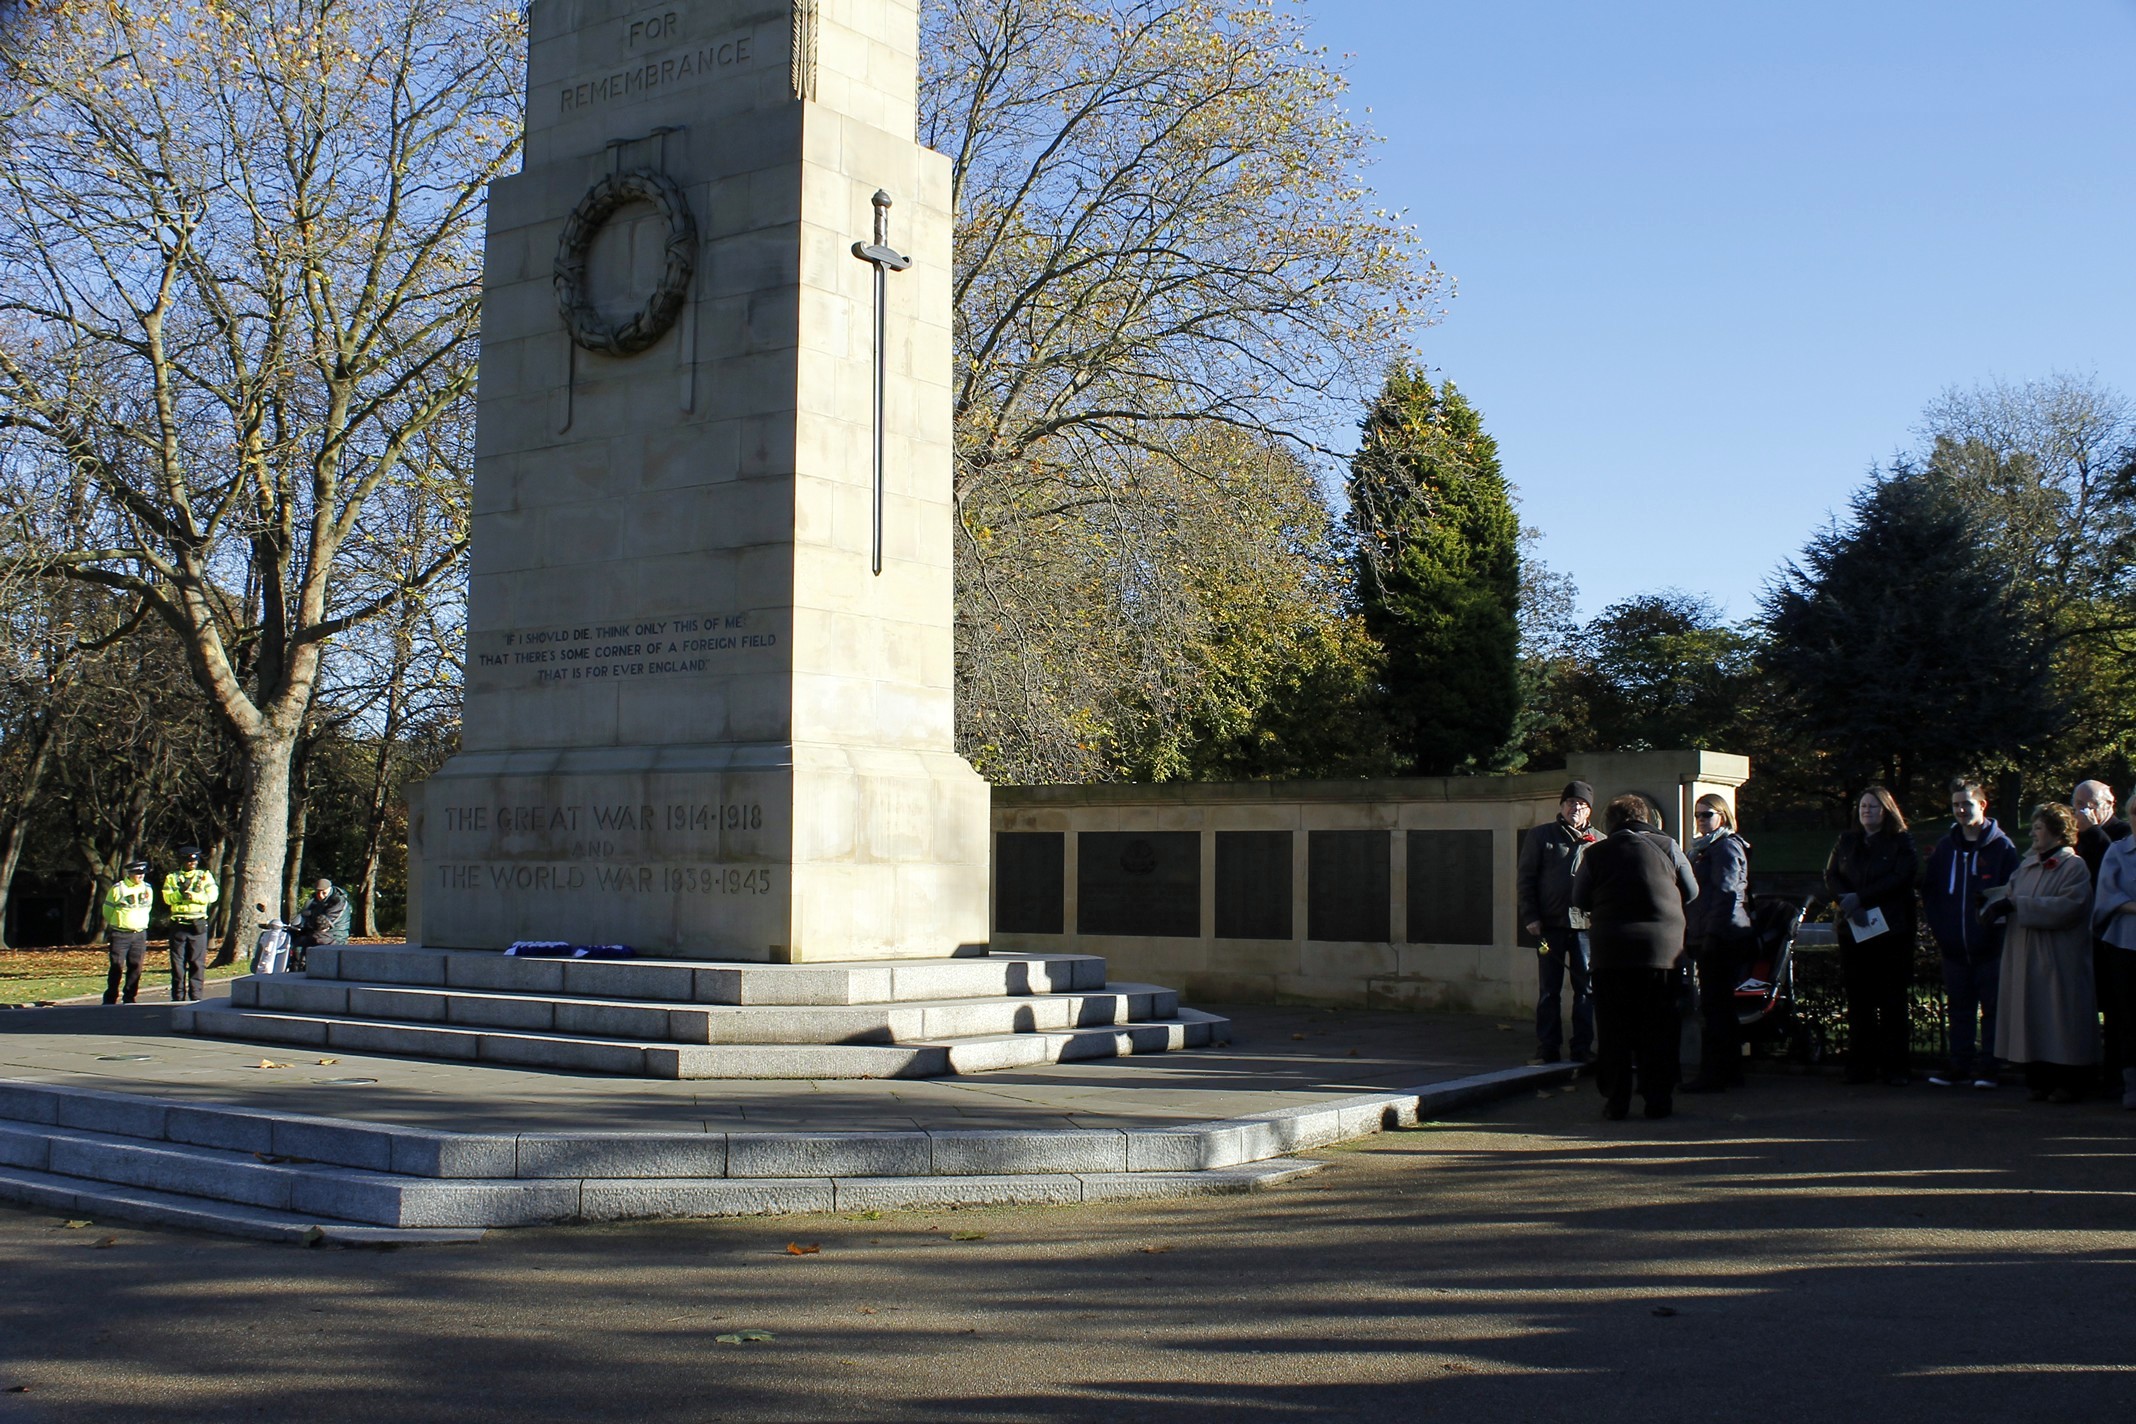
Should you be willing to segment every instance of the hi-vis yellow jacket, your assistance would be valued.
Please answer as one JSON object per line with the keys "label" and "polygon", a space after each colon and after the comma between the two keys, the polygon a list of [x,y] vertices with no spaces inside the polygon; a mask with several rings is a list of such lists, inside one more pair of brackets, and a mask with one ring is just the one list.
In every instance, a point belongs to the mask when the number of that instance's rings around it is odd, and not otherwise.
{"label": "hi-vis yellow jacket", "polygon": [[204,870],[173,871],[167,876],[162,889],[162,897],[175,921],[204,921],[219,896],[219,887],[213,876]]}
{"label": "hi-vis yellow jacket", "polygon": [[148,927],[154,892],[146,880],[134,885],[122,880],[108,887],[101,903],[101,912],[104,925],[111,930],[131,932],[144,930]]}

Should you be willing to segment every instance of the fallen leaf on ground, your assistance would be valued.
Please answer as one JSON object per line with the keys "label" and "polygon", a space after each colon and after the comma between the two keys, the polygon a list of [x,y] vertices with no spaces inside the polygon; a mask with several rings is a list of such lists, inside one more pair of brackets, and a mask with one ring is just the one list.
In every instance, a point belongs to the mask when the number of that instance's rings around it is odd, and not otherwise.
{"label": "fallen leaf on ground", "polygon": [[955,1241],[974,1241],[986,1239],[988,1233],[977,1231],[960,1231],[952,1233],[951,1239]]}
{"label": "fallen leaf on ground", "polygon": [[1138,1249],[1145,1254],[1159,1254],[1169,1252],[1174,1249],[1171,1244],[1161,1243],[1143,1246]]}
{"label": "fallen leaf on ground", "polygon": [[1502,1032],[1513,1032],[1514,1026],[1510,1024],[1499,1024],[1495,1027]]}
{"label": "fallen leaf on ground", "polygon": [[862,1221],[879,1221],[882,1217],[882,1212],[872,1209],[852,1215],[847,1219]]}
{"label": "fallen leaf on ground", "polygon": [[1353,1047],[1348,1050],[1347,1056],[1355,1057],[1360,1056],[1360,1049]]}
{"label": "fallen leaf on ground", "polygon": [[858,1312],[867,1315],[874,1315],[879,1312],[874,1308],[868,1307],[861,1307]]}
{"label": "fallen leaf on ground", "polygon": [[737,1332],[717,1335],[716,1342],[726,1344],[740,1344],[770,1341],[777,1337],[772,1332],[754,1329]]}
{"label": "fallen leaf on ground", "polygon": [[291,1064],[263,1058],[255,1067],[262,1069],[275,1069],[288,1068]]}
{"label": "fallen leaf on ground", "polygon": [[1657,1306],[1652,1309],[1651,1314],[1657,1317],[1673,1317],[1679,1313],[1673,1308],[1666,1306]]}
{"label": "fallen leaf on ground", "polygon": [[1290,1037],[1295,1041],[1302,1041],[1306,1039],[1307,1035],[1301,1032],[1295,1032]]}
{"label": "fallen leaf on ground", "polygon": [[807,1243],[789,1242],[786,1247],[787,1254],[796,1256],[820,1254],[821,1250],[820,1243]]}
{"label": "fallen leaf on ground", "polygon": [[63,1222],[64,1229],[76,1230],[90,1227],[94,1223],[86,1219],[69,1219]]}
{"label": "fallen leaf on ground", "polygon": [[331,1066],[339,1063],[337,1058],[326,1057],[315,1060],[318,1066]]}
{"label": "fallen leaf on ground", "polygon": [[95,1249],[101,1249],[115,1247],[118,1243],[118,1238],[115,1236],[108,1236],[95,1243]]}

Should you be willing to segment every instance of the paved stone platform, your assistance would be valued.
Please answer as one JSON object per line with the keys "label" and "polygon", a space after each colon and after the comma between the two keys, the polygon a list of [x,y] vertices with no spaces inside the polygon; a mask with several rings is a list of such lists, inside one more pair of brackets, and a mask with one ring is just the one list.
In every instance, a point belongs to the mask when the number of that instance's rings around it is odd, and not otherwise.
{"label": "paved stone platform", "polygon": [[92,1005],[0,1012],[0,1078],[467,1132],[998,1129],[1148,1127],[1204,1122],[1465,1077],[1522,1063],[1531,1045],[1524,1026],[1486,1017],[1253,1007],[1231,1009],[1231,1042],[1193,1053],[1071,1062],[951,1079],[662,1081],[231,1043],[175,1034],[169,1005]]}
{"label": "paved stone platform", "polygon": [[[1319,1169],[1296,1153],[1422,1120],[1460,1105],[1561,1083],[1570,1070],[1520,1066],[1478,1072],[1481,1044],[1499,1042],[1512,1026],[1327,1011],[1270,1012],[1235,1049],[1212,1058],[1103,1060],[989,1075],[976,1093],[970,1080],[763,1080],[646,1082],[607,1076],[240,1046],[179,1035],[167,1009],[96,1006],[29,1011],[0,1017],[0,1198],[67,1212],[293,1242],[468,1240],[486,1228],[641,1218],[1113,1200],[1259,1191]],[[1470,1051],[1424,1050],[1435,1026]]]}

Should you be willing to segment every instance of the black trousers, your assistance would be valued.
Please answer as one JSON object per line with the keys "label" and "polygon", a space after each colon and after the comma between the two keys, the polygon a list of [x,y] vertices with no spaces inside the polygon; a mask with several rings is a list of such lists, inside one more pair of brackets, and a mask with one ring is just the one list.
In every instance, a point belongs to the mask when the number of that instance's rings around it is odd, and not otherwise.
{"label": "black trousers", "polygon": [[1670,1104],[1679,1074],[1679,1021],[1676,1009],[1677,972],[1672,969],[1594,969],[1591,974],[1596,1013],[1597,1085],[1610,1105],[1624,1107],[1635,1091],[1650,1104]]}
{"label": "black trousers", "polygon": [[2117,1039],[2108,1039],[2111,1048],[2105,1061],[2110,1070],[2136,1070],[2136,951],[2110,946],[2111,957],[2107,962],[2108,992],[2101,1000],[2102,1005],[2108,1005],[2108,1022],[2113,1024],[2117,1015],[2122,1031]]}
{"label": "black trousers", "polygon": [[171,975],[171,1000],[177,1002],[200,999],[203,995],[207,964],[208,944],[208,929],[205,922],[175,922],[171,925],[169,944],[169,960]]}
{"label": "black trousers", "polygon": [[1741,1051],[1743,1036],[1735,1001],[1735,990],[1745,977],[1755,942],[1745,935],[1702,943],[1695,955],[1699,989],[1699,1005],[1702,1019],[1699,1079],[1711,1083],[1740,1083],[1743,1078]]}
{"label": "black trousers", "polygon": [[1841,942],[1840,955],[1848,1028],[1847,1076],[1859,1079],[1906,1073],[1911,1045],[1908,1015],[1913,936],[1894,929],[1864,945]]}
{"label": "black trousers", "polygon": [[2107,1085],[2118,1092],[2121,1068],[2129,1063],[2131,1050],[2129,1008],[2123,996],[2118,961],[2132,957],[2131,953],[2105,941],[2094,939],[2095,993],[2103,1021],[2103,1051],[2101,1066]]}
{"label": "black trousers", "polygon": [[145,960],[146,946],[145,931],[111,930],[109,934],[109,970],[103,1003],[120,1002],[122,984],[124,1001],[130,1003],[136,1000]]}

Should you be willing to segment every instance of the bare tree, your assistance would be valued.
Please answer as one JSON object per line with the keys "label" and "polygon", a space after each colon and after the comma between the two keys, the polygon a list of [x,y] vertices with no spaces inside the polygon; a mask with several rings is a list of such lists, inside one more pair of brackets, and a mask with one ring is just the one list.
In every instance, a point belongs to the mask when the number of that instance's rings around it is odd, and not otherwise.
{"label": "bare tree", "polygon": [[[484,188],[513,162],[519,145],[523,19],[518,9],[458,0],[263,0],[239,8],[198,0],[54,0],[21,17],[4,56],[0,178],[0,418],[57,456],[59,469],[93,493],[97,518],[86,542],[53,543],[44,519],[56,489],[16,490],[0,563],[121,591],[178,633],[195,679],[242,752],[234,904],[279,899],[289,826],[290,763],[331,640],[425,588],[457,565],[456,544],[386,578],[350,576],[365,555],[364,522],[380,498],[431,484],[435,431],[471,419]],[[245,929],[234,916],[225,930],[225,953]]]}
{"label": "bare tree", "polygon": [[[1238,444],[1214,438],[1215,429],[1317,449],[1323,429],[1345,427],[1410,328],[1431,317],[1440,279],[1399,217],[1378,210],[1360,177],[1375,139],[1342,109],[1344,79],[1290,11],[1254,0],[932,0],[923,13],[921,136],[952,159],[957,208],[955,417],[962,744],[992,775],[1084,777],[1124,763],[1098,745],[1120,740],[1116,717],[1066,689],[1078,679],[1056,659],[1083,657],[1092,678],[1104,678],[1096,643],[1079,637],[1126,603],[1150,610],[1134,550],[1165,545],[1167,520],[1253,521],[1257,499],[1235,479]],[[1199,616],[1174,599],[1172,632],[1147,624],[1131,676],[1152,688],[1192,677]],[[1249,542],[1264,558],[1291,558],[1278,541]]]}

